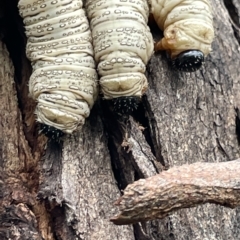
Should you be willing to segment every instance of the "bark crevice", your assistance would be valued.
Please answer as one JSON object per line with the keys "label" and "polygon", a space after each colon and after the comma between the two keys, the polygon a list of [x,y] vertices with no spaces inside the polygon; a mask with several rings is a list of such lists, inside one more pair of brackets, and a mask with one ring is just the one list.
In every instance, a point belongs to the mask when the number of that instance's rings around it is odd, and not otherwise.
{"label": "bark crevice", "polygon": [[237,40],[240,46],[240,9],[239,11],[240,6],[239,2],[236,0],[224,0],[225,7],[226,7],[229,13],[229,15],[231,22],[234,33]]}

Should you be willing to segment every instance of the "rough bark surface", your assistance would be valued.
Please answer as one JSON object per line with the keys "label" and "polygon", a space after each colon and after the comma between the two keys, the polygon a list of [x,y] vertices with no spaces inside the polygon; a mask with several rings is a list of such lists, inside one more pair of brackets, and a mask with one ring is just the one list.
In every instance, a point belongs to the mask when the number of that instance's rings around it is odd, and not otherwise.
{"label": "rough bark surface", "polygon": [[[82,130],[64,138],[63,142],[58,144],[50,142],[43,136],[39,136],[37,126],[34,120],[34,102],[28,98],[28,80],[31,73],[31,67],[25,56],[25,39],[22,21],[17,12],[17,0],[12,1],[2,0],[0,4],[0,36],[3,41],[0,45],[0,169],[1,182],[0,197],[0,239],[87,239],[156,240],[185,240],[189,239],[228,240],[240,239],[240,231],[239,227],[240,215],[239,208],[234,210],[211,204],[180,210],[163,219],[126,226],[116,226],[108,220],[118,211],[113,203],[120,197],[122,189],[135,180],[152,176],[171,167],[200,161],[217,162],[233,160],[240,157],[239,143],[240,135],[240,122],[239,118],[240,62],[240,6],[238,0],[226,1],[221,0],[211,1],[214,9],[214,24],[216,35],[212,52],[206,60],[205,66],[195,73],[180,73],[173,70],[168,64],[165,53],[158,53],[153,56],[148,66],[147,74],[149,82],[149,89],[140,106],[127,123],[116,118],[106,102],[99,100]],[[152,31],[156,39],[160,37],[161,32],[153,26]],[[123,144],[126,130],[129,137],[128,142]]]}

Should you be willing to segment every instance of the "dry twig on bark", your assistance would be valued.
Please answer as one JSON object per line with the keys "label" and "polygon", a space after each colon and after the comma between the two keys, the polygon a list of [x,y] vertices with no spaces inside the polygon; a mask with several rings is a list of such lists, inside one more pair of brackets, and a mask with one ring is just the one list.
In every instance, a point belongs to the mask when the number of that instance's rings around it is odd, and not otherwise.
{"label": "dry twig on bark", "polygon": [[206,203],[216,203],[227,207],[234,208],[240,205],[240,159],[232,161],[217,163],[207,163],[201,162],[189,165],[184,165],[180,167],[175,167],[147,179],[142,179],[137,181],[132,184],[128,185],[124,191],[124,195],[119,199],[116,205],[118,205],[121,212],[118,216],[113,217],[111,221],[116,224],[130,224],[142,221],[151,220],[159,218],[164,218],[172,212],[182,208],[187,208]]}

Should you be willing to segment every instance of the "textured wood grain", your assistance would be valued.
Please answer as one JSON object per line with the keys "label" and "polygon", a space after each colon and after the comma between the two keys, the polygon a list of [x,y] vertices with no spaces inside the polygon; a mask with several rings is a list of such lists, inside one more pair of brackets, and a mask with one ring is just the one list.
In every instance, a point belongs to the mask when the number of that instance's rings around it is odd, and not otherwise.
{"label": "textured wood grain", "polygon": [[139,180],[130,185],[124,190],[124,194],[116,203],[120,211],[119,215],[111,218],[111,221],[116,224],[129,224],[148,220],[152,220],[166,217],[174,211],[184,208],[189,208],[200,204],[209,203],[213,203],[228,207],[234,208],[240,206],[240,159],[237,160],[219,163],[205,163],[201,162],[188,165],[184,165],[179,167],[175,167],[149,178]]}
{"label": "textured wood grain", "polygon": [[[41,239],[41,236],[38,230],[38,226],[36,212],[41,209],[41,205],[36,203],[35,198],[34,189],[36,189],[37,181],[37,173],[33,171],[36,167],[37,162],[33,156],[23,133],[23,129],[21,123],[21,115],[18,106],[15,85],[13,79],[13,66],[5,45],[1,41],[0,46],[0,64],[1,68],[0,75],[0,97],[1,101],[0,108],[1,115],[0,122],[0,163],[1,161],[0,173],[0,239],[14,239],[18,238],[27,239]],[[39,224],[41,221],[41,216],[39,219]],[[32,212],[36,210],[35,214]]]}

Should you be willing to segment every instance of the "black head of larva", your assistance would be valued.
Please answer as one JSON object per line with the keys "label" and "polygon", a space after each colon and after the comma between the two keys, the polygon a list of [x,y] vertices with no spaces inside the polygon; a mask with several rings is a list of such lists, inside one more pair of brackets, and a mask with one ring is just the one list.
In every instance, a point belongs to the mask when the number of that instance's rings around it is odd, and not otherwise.
{"label": "black head of larva", "polygon": [[44,124],[40,123],[40,133],[42,133],[50,139],[55,141],[59,141],[60,139],[64,134],[62,131],[54,127]]}
{"label": "black head of larva", "polygon": [[173,67],[180,71],[188,72],[192,72],[196,71],[201,68],[202,64],[204,61],[204,55],[201,51],[197,50],[188,50],[181,53],[172,61],[173,65]]}
{"label": "black head of larva", "polygon": [[116,112],[122,114],[130,114],[135,110],[138,108],[138,104],[139,104],[141,98],[140,97],[132,96],[122,96],[124,97],[120,97],[112,99],[114,110]]}

